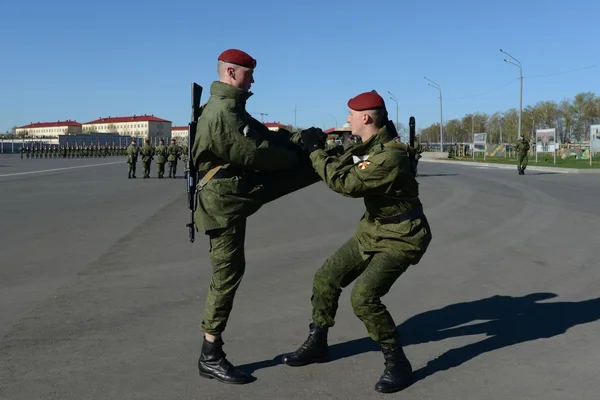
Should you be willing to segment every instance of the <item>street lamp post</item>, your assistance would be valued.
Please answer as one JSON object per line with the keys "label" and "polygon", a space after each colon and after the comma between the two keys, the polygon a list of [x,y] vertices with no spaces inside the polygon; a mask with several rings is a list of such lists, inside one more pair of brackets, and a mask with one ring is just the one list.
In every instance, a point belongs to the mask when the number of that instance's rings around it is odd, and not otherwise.
{"label": "street lamp post", "polygon": [[434,84],[427,84],[430,86],[434,88],[438,89],[440,96],[439,94],[440,106],[440,149],[442,153],[444,151],[443,146],[443,122],[442,101],[442,90],[441,88],[438,84],[431,80],[426,77],[423,78]]}
{"label": "street lamp post", "polygon": [[399,130],[399,126],[398,109],[398,102],[394,95],[389,91],[387,92],[391,95],[390,99],[392,99],[396,104],[396,128],[398,132],[399,136],[400,135]]}
{"label": "street lamp post", "polygon": [[519,61],[511,55],[502,49],[499,51],[508,56],[513,60],[516,62],[509,61],[511,60],[504,59],[504,61],[510,64],[514,65],[519,68],[520,72],[520,103],[518,123],[518,137],[522,136],[521,135],[522,119],[522,101],[523,85],[523,81],[522,66],[520,61]]}

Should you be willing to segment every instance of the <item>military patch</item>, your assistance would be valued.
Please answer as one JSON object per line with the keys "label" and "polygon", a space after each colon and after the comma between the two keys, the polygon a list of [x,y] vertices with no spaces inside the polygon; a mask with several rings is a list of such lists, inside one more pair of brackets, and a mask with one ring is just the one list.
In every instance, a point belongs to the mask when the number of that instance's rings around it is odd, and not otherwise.
{"label": "military patch", "polygon": [[363,161],[359,163],[357,167],[361,170],[366,170],[371,163],[372,162],[367,161]]}
{"label": "military patch", "polygon": [[353,162],[358,165],[357,166],[360,170],[364,170],[368,168],[368,166],[372,163],[369,161],[365,161],[369,158],[369,154],[364,156],[353,156]]}

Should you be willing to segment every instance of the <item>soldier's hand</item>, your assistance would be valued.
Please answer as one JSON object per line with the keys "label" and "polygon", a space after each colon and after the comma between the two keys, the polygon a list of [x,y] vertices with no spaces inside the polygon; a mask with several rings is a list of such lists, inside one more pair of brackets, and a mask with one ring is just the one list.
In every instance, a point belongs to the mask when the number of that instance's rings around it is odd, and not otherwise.
{"label": "soldier's hand", "polygon": [[305,130],[301,131],[301,135],[303,143],[303,148],[309,152],[309,153],[318,149],[324,149],[327,136],[321,129],[313,127]]}

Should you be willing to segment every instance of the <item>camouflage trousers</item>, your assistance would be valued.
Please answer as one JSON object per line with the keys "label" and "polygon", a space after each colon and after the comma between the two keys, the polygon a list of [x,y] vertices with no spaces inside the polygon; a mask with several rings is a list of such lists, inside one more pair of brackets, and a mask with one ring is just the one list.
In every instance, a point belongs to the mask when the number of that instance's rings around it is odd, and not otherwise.
{"label": "camouflage trousers", "polygon": [[165,163],[156,163],[157,171],[158,176],[161,177],[164,175],[165,167]]}
{"label": "camouflage trousers", "polygon": [[522,154],[518,154],[518,169],[524,171],[528,164],[528,154],[526,153]]}
{"label": "camouflage trousers", "polygon": [[129,174],[135,175],[136,171],[137,161],[133,161],[135,162],[128,162],[129,170]]}
{"label": "camouflage trousers", "polygon": [[381,297],[387,294],[394,283],[408,268],[409,263],[390,254],[380,252],[370,255],[366,260],[359,250],[359,245],[356,235],[350,239],[331,256],[325,262],[315,273],[311,300],[313,308],[312,314],[313,322],[319,327],[334,327],[336,313],[338,308],[338,301],[342,290],[356,280],[351,292],[350,300],[355,314],[364,324],[371,339],[386,347],[394,348],[400,345],[400,337],[393,319],[386,307],[381,301]]}
{"label": "camouflage trousers", "polygon": [[173,161],[168,161],[169,165],[169,175],[174,177],[176,176],[177,168],[177,160]]}
{"label": "camouflage trousers", "polygon": [[150,173],[151,161],[143,161],[142,164],[144,176],[149,177]]}
{"label": "camouflage trousers", "polygon": [[[221,229],[207,230],[210,242],[209,254],[213,270],[207,297],[204,315],[201,325],[202,330],[206,333],[213,335],[219,335],[224,331],[232,309],[236,292],[240,285],[245,271],[246,264],[244,251],[246,232],[246,219],[240,219],[231,226]],[[256,173],[256,185],[261,185],[264,189],[257,192],[256,197],[262,204],[266,204],[283,196],[289,194],[320,181],[318,176],[307,158],[303,164],[292,170],[285,170],[272,172]]]}

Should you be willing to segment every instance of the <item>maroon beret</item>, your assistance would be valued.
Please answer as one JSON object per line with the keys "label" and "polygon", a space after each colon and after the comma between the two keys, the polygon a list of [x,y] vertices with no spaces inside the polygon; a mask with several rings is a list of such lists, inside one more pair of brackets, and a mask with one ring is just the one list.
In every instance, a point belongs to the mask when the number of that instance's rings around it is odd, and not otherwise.
{"label": "maroon beret", "polygon": [[256,68],[257,61],[245,52],[237,49],[228,49],[223,52],[219,55],[218,60],[238,65],[249,68]]}
{"label": "maroon beret", "polygon": [[380,108],[385,108],[385,103],[382,97],[374,91],[362,93],[353,98],[348,101],[348,107],[353,110],[357,111],[361,111]]}

